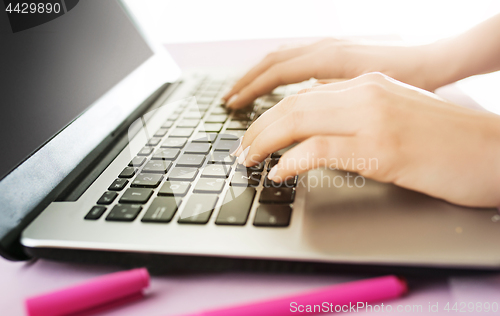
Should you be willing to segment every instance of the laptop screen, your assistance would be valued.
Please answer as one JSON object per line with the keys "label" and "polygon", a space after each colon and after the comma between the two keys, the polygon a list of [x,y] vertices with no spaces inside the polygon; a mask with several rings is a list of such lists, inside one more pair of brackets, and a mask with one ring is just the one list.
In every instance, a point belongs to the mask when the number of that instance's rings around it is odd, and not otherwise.
{"label": "laptop screen", "polygon": [[71,10],[53,20],[25,30],[13,33],[6,11],[0,13],[0,147],[1,153],[0,180],[77,117],[91,104],[122,79],[154,54],[136,29],[118,2],[114,0],[86,0],[78,2]]}

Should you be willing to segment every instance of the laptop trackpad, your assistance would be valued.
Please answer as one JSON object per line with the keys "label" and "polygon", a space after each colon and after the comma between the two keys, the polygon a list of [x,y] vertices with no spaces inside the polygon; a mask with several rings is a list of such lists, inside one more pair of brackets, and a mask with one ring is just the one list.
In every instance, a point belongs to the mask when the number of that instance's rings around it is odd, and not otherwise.
{"label": "laptop trackpad", "polygon": [[434,198],[390,184],[385,184],[367,179],[363,182],[361,178],[356,179],[357,174],[322,169],[311,171],[308,175],[309,189],[307,193],[303,222],[303,241],[316,251],[337,256],[345,255],[363,258],[384,259],[392,258],[406,260],[412,258],[425,261],[427,258],[449,260],[453,258],[490,253],[495,239],[500,240],[500,227],[491,221],[491,217],[496,214],[496,209],[476,209],[456,206]]}

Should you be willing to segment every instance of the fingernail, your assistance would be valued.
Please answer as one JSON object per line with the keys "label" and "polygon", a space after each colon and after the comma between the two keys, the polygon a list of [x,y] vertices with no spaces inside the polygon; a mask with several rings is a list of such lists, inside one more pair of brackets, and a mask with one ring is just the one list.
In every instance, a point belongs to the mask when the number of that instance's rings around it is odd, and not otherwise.
{"label": "fingernail", "polygon": [[239,156],[238,158],[238,162],[239,164],[243,164],[246,158],[246,157],[248,154],[250,147],[249,145]]}
{"label": "fingernail", "polygon": [[268,178],[272,180],[275,180],[273,179],[277,172],[277,165],[276,165],[274,166],[273,166],[268,174]]}
{"label": "fingernail", "polygon": [[231,156],[235,156],[236,152],[241,148],[242,140],[243,140],[243,136],[241,136],[232,146],[230,149],[230,154]]}
{"label": "fingernail", "polygon": [[226,106],[228,107],[231,107],[236,101],[237,100],[239,95],[237,94],[234,95],[230,97],[232,98],[228,98],[230,99],[226,102]]}

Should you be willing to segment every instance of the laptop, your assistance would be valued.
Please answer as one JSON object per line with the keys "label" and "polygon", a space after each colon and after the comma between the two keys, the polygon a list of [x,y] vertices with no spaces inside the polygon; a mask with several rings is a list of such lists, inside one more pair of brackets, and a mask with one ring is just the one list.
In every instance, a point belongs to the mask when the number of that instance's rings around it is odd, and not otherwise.
{"label": "laptop", "polygon": [[252,122],[286,96],[308,86],[308,82],[280,87],[243,110],[227,111],[221,103],[221,97],[238,76],[230,71],[199,71],[182,73],[164,48],[149,37],[125,4],[114,0],[72,2],[72,8],[51,21],[14,33],[4,15],[1,22],[1,122],[2,162],[0,168],[0,250],[3,257],[12,260],[38,258],[83,262],[109,263],[133,266],[141,265],[185,269],[251,267],[268,266],[287,270],[302,264],[333,266],[446,268],[457,269],[499,269],[500,217],[496,209],[462,207],[389,184],[379,183],[337,170],[318,169],[280,184],[271,182],[265,176],[286,149],[272,154],[262,163],[252,169],[239,165],[229,153]]}

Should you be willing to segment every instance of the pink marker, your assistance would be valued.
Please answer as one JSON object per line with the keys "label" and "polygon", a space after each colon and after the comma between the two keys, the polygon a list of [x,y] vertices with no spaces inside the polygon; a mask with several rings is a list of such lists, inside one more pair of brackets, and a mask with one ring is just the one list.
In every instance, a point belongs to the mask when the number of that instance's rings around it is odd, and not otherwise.
{"label": "pink marker", "polygon": [[[327,287],[302,294],[288,296],[281,298],[254,303],[191,314],[190,316],[253,316],[257,315],[262,316],[278,316],[304,314],[316,314],[325,313],[328,305],[328,312],[346,312],[353,311],[352,306],[361,310],[369,303],[374,302],[378,302],[399,297],[407,292],[407,285],[405,281],[393,275],[352,282]],[[317,306],[315,311],[307,312],[307,305],[314,309],[315,304]]]}
{"label": "pink marker", "polygon": [[97,278],[89,282],[54,292],[30,298],[26,300],[26,308],[29,316],[59,316],[90,311],[107,305],[116,305],[115,303],[120,303],[129,301],[143,296],[142,290],[149,286],[149,275],[146,269],[142,268],[122,272],[118,272]]}

